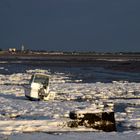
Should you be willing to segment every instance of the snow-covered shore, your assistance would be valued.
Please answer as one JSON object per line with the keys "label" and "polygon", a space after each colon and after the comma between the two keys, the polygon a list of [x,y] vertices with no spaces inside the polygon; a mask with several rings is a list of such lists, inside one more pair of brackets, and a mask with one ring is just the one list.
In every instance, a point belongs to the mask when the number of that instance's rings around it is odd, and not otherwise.
{"label": "snow-covered shore", "polygon": [[52,134],[42,133],[24,134],[22,134],[14,135],[10,136],[8,140],[23,140],[28,139],[33,140],[37,139],[42,140],[55,140],[53,139],[58,140],[86,140],[84,139],[89,140],[95,140],[93,139],[98,140],[129,140],[127,139],[139,140],[140,138],[140,134],[139,132],[135,132],[129,131],[131,132],[117,133],[114,132],[108,133],[101,132],[103,133],[97,132],[88,132],[80,133],[82,132],[74,133],[76,132],[64,133],[56,133]]}
{"label": "snow-covered shore", "polygon": [[[102,106],[104,102],[113,102],[114,104],[115,117],[117,129],[118,132],[104,133],[105,132],[93,133],[65,133],[62,135],[57,136],[58,140],[61,136],[61,139],[70,139],[74,137],[78,139],[80,136],[90,140],[94,137],[101,139],[105,138],[108,139],[118,139],[120,138],[125,139],[129,137],[134,135],[136,139],[140,137],[140,83],[130,83],[126,81],[114,81],[111,83],[80,83],[80,80],[70,81],[69,76],[64,73],[52,73],[45,70],[29,70],[25,73],[18,73],[9,75],[5,75],[1,74],[0,79],[0,135],[4,134],[8,135],[26,132],[45,132],[43,133],[51,132],[55,132],[62,131],[60,132],[73,131],[95,131],[95,130],[84,128],[72,129],[74,128],[68,128],[65,124],[69,118],[68,119],[69,112],[73,110],[78,109],[88,108],[94,105]],[[33,72],[39,72],[46,73],[51,76],[50,85],[50,90],[56,93],[55,100],[46,102],[44,101],[37,102],[29,101],[24,95],[24,90],[26,87]],[[21,140],[23,135],[25,138],[32,135],[32,139],[41,135],[42,139],[47,136],[51,139],[55,138],[56,135],[43,134],[39,133],[35,134],[21,134]],[[18,139],[19,135],[15,138],[14,135],[9,137],[10,139]]]}

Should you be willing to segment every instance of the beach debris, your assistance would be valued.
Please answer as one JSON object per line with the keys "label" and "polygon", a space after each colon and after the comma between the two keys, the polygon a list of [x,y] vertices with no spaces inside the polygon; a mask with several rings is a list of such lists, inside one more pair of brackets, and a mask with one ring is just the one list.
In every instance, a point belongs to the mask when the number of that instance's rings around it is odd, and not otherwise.
{"label": "beach debris", "polygon": [[71,111],[69,115],[70,119],[72,119],[72,120],[68,122],[68,127],[72,127],[71,128],[75,127],[84,126],[84,127],[96,129],[101,130],[108,132],[112,131],[116,131],[115,116],[114,118],[113,104],[108,103],[110,104],[103,105],[99,107],[101,108],[91,105],[92,106],[81,110],[79,110]]}

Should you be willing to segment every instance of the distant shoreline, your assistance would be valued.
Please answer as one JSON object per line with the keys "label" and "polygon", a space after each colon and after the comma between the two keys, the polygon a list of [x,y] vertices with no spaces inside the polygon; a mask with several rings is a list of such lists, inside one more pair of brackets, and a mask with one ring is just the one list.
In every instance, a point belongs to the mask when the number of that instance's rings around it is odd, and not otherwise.
{"label": "distant shoreline", "polygon": [[83,62],[81,61],[86,62],[98,60],[109,61],[140,61],[140,54],[45,54],[41,53],[37,54],[33,54],[29,53],[29,54],[20,53],[14,54],[6,53],[4,54],[0,54],[0,60],[15,61],[20,60],[24,61],[28,60],[45,61],[64,61]]}

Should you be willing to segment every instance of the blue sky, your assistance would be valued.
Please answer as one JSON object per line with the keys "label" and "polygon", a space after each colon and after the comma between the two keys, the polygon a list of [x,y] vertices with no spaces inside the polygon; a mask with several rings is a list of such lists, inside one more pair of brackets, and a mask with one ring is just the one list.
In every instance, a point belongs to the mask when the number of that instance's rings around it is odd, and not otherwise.
{"label": "blue sky", "polygon": [[140,0],[0,0],[0,48],[6,49],[11,47],[20,48],[23,43],[26,49],[31,49],[61,51],[107,51],[105,52],[114,51],[140,51]]}

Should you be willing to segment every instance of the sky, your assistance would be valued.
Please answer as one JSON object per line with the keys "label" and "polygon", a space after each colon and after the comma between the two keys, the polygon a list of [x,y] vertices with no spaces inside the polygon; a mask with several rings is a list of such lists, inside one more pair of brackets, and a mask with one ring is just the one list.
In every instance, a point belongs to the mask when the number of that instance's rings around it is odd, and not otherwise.
{"label": "sky", "polygon": [[129,51],[136,52],[140,51],[140,0],[0,0],[0,49],[15,48],[20,49],[23,43],[26,49],[38,50],[59,51],[87,51],[108,52]]}

